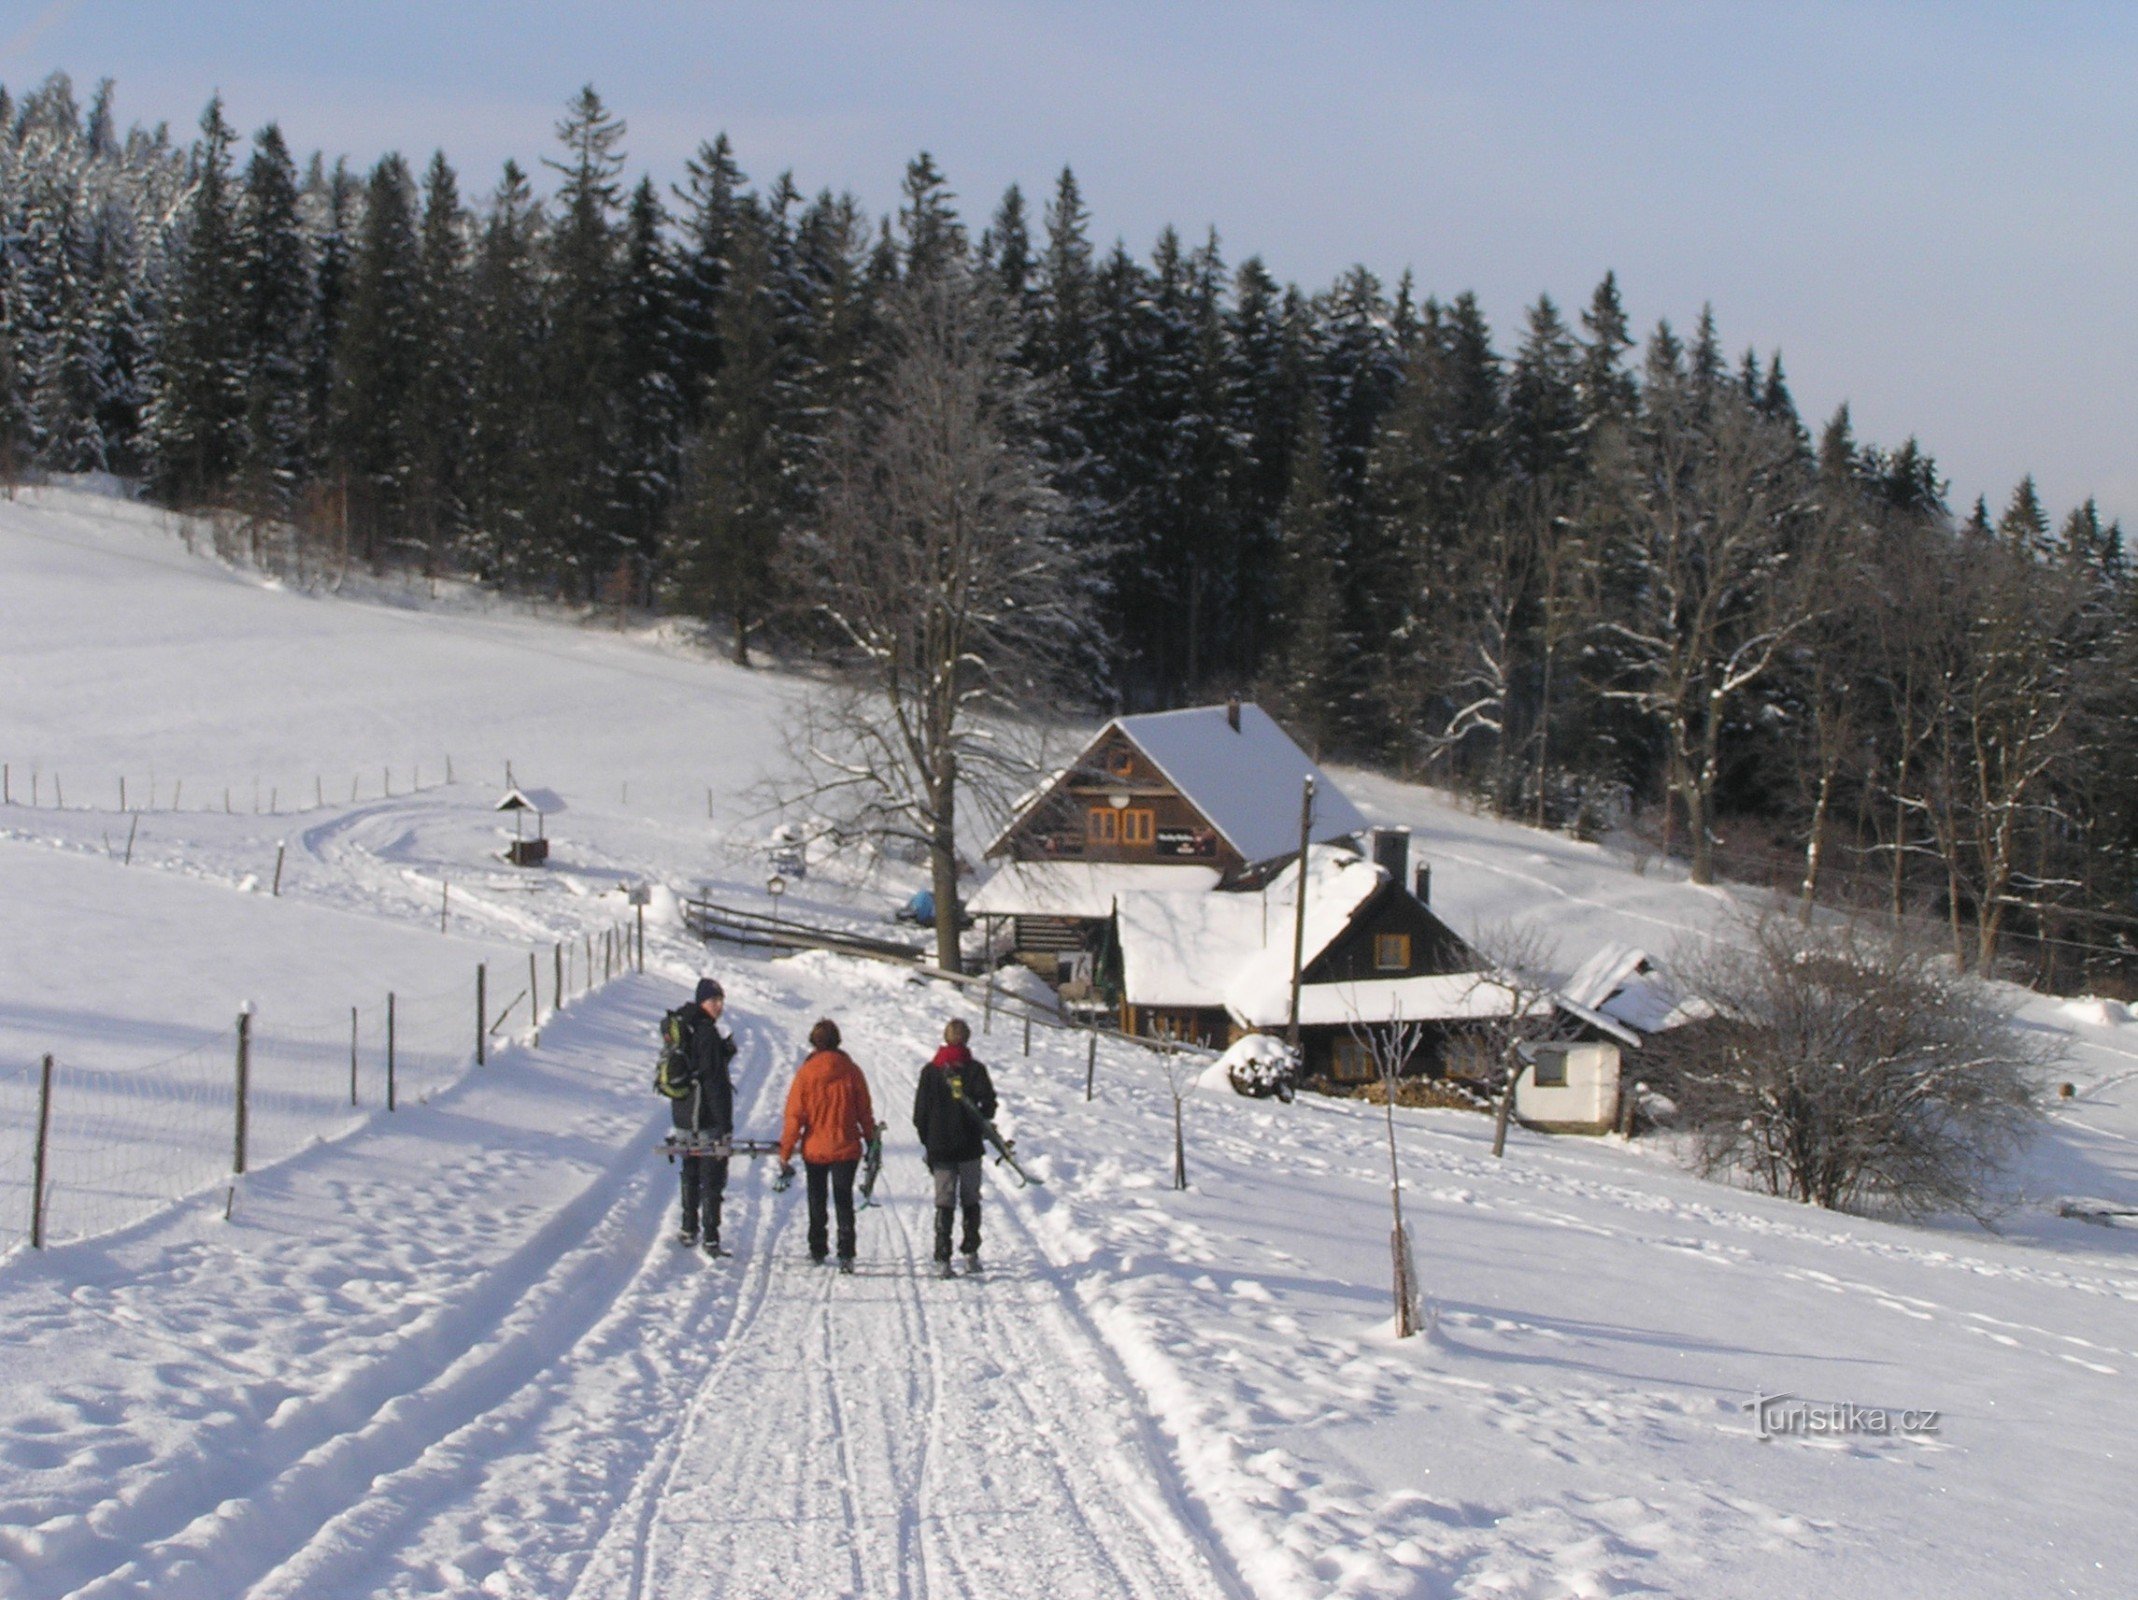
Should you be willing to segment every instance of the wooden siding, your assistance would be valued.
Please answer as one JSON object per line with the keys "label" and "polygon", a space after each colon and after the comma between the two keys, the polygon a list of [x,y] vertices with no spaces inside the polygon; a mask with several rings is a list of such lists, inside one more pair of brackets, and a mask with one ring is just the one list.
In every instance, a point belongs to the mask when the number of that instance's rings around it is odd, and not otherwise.
{"label": "wooden siding", "polygon": [[[1474,970],[1478,963],[1474,952],[1406,888],[1384,883],[1337,939],[1307,966],[1302,978],[1309,984],[1434,975]],[[1410,963],[1403,969],[1382,968],[1376,962],[1376,937],[1390,935],[1408,939]]]}
{"label": "wooden siding", "polygon": [[[1246,864],[1196,807],[1171,784],[1123,732],[1110,728],[1081,755],[1075,765],[1016,819],[995,853],[1024,861],[1060,860],[1216,867],[1225,881],[1233,880]],[[1126,797],[1126,806],[1113,806],[1115,797]]]}

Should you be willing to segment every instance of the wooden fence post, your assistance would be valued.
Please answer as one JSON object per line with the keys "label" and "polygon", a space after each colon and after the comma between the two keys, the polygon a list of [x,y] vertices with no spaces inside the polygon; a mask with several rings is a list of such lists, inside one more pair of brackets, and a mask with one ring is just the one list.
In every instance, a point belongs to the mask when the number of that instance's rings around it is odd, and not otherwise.
{"label": "wooden fence post", "polygon": [[386,1104],[390,1113],[396,1109],[396,1001],[394,993],[390,991],[387,998],[386,1022]]}
{"label": "wooden fence post", "polygon": [[479,963],[477,968],[476,991],[476,1010],[475,1061],[478,1066],[486,1065],[486,1034],[487,970],[486,963]]}
{"label": "wooden fence post", "polygon": [[251,1023],[252,1012],[249,1003],[238,1014],[237,1027],[233,1175],[243,1175],[246,1169]]}
{"label": "wooden fence post", "polygon": [[132,851],[138,829],[139,814],[134,812],[131,816],[127,843],[122,864],[130,866]]}
{"label": "wooden fence post", "polygon": [[554,967],[552,1003],[552,1015],[562,1008],[564,997],[564,959],[562,942],[558,941],[553,946]]}
{"label": "wooden fence post", "polygon": [[645,918],[645,907],[642,903],[635,907],[636,919],[636,966],[638,974],[643,975],[645,968],[644,932]]}
{"label": "wooden fence post", "polygon": [[1024,1015],[1023,1022],[1023,1041],[1022,1052],[1025,1056],[1029,1056],[1031,1052],[1032,1019],[1028,1010]]}
{"label": "wooden fence post", "polygon": [[353,1005],[350,1009],[351,1028],[350,1039],[350,1103],[353,1108],[359,1104],[358,1091],[358,1008]]}
{"label": "wooden fence post", "polygon": [[1085,1091],[1085,1101],[1092,1101],[1094,1087],[1097,1032],[1094,1028],[1087,1036],[1087,1069]]}
{"label": "wooden fence post", "polygon": [[283,872],[286,849],[286,841],[278,840],[276,862],[274,871],[271,897],[279,897],[279,888]]}
{"label": "wooden fence post", "polygon": [[[532,1027],[538,1030],[541,1018],[539,1003],[538,979],[539,973],[537,958],[535,953],[531,948],[528,956],[529,968],[529,980],[530,1022]],[[539,1038],[537,1031],[536,1042],[538,1048]]]}
{"label": "wooden fence post", "polygon": [[44,1243],[46,1182],[54,1061],[53,1055],[47,1053],[42,1057],[37,1133],[33,1169],[32,1211],[30,1240],[32,1248],[42,1248]]}
{"label": "wooden fence post", "polygon": [[448,932],[447,921],[449,910],[449,899],[450,889],[449,880],[441,879],[442,892],[441,899],[441,934]]}

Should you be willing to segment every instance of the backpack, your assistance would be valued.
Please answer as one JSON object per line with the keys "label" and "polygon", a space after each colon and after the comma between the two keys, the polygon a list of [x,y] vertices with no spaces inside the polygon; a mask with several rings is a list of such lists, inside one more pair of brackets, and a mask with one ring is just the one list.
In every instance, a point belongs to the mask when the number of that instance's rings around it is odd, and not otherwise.
{"label": "backpack", "polygon": [[688,1030],[691,1014],[696,1008],[687,1004],[664,1013],[660,1023],[661,1048],[658,1056],[654,1085],[656,1092],[671,1100],[680,1100],[689,1096],[697,1086],[689,1053]]}

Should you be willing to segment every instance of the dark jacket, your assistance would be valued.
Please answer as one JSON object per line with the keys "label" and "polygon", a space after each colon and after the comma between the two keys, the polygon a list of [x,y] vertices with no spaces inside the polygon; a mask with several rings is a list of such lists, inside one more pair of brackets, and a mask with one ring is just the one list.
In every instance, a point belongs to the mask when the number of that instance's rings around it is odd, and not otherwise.
{"label": "dark jacket", "polygon": [[978,1118],[992,1119],[997,1109],[996,1095],[986,1069],[965,1047],[945,1044],[919,1074],[912,1119],[931,1167],[982,1158],[986,1149]]}
{"label": "dark jacket", "polygon": [[738,1048],[731,1035],[698,1006],[684,1022],[684,1042],[695,1092],[672,1102],[674,1124],[680,1128],[725,1135],[733,1132],[733,1087],[729,1068]]}

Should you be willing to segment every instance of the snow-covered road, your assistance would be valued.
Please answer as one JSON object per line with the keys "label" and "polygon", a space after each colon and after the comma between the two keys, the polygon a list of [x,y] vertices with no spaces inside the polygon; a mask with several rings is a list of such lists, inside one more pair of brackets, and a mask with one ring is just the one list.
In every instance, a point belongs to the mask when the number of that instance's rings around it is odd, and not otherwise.
{"label": "snow-covered road", "polygon": [[[641,1065],[667,987],[651,979],[622,982],[552,1024],[539,1051],[513,1049],[452,1093],[247,1181],[228,1226],[210,1199],[111,1239],[23,1263],[0,1288],[9,1378],[0,1407],[0,1456],[12,1470],[0,1517],[0,1596],[404,1596],[487,1587],[498,1593],[980,1596],[1029,1591],[1166,1600],[1228,1593],[1157,1463],[1103,1345],[1078,1317],[1008,1207],[990,1207],[1001,1268],[977,1283],[928,1278],[915,1148],[894,1115],[884,1205],[865,1212],[861,1272],[846,1279],[806,1261],[799,1192],[774,1196],[763,1172],[737,1162],[727,1229],[735,1258],[712,1264],[668,1242],[675,1180],[656,1156]],[[742,1010],[745,1123],[774,1126],[798,1033]],[[85,1325],[110,1334],[87,1362],[67,1363]]]}

